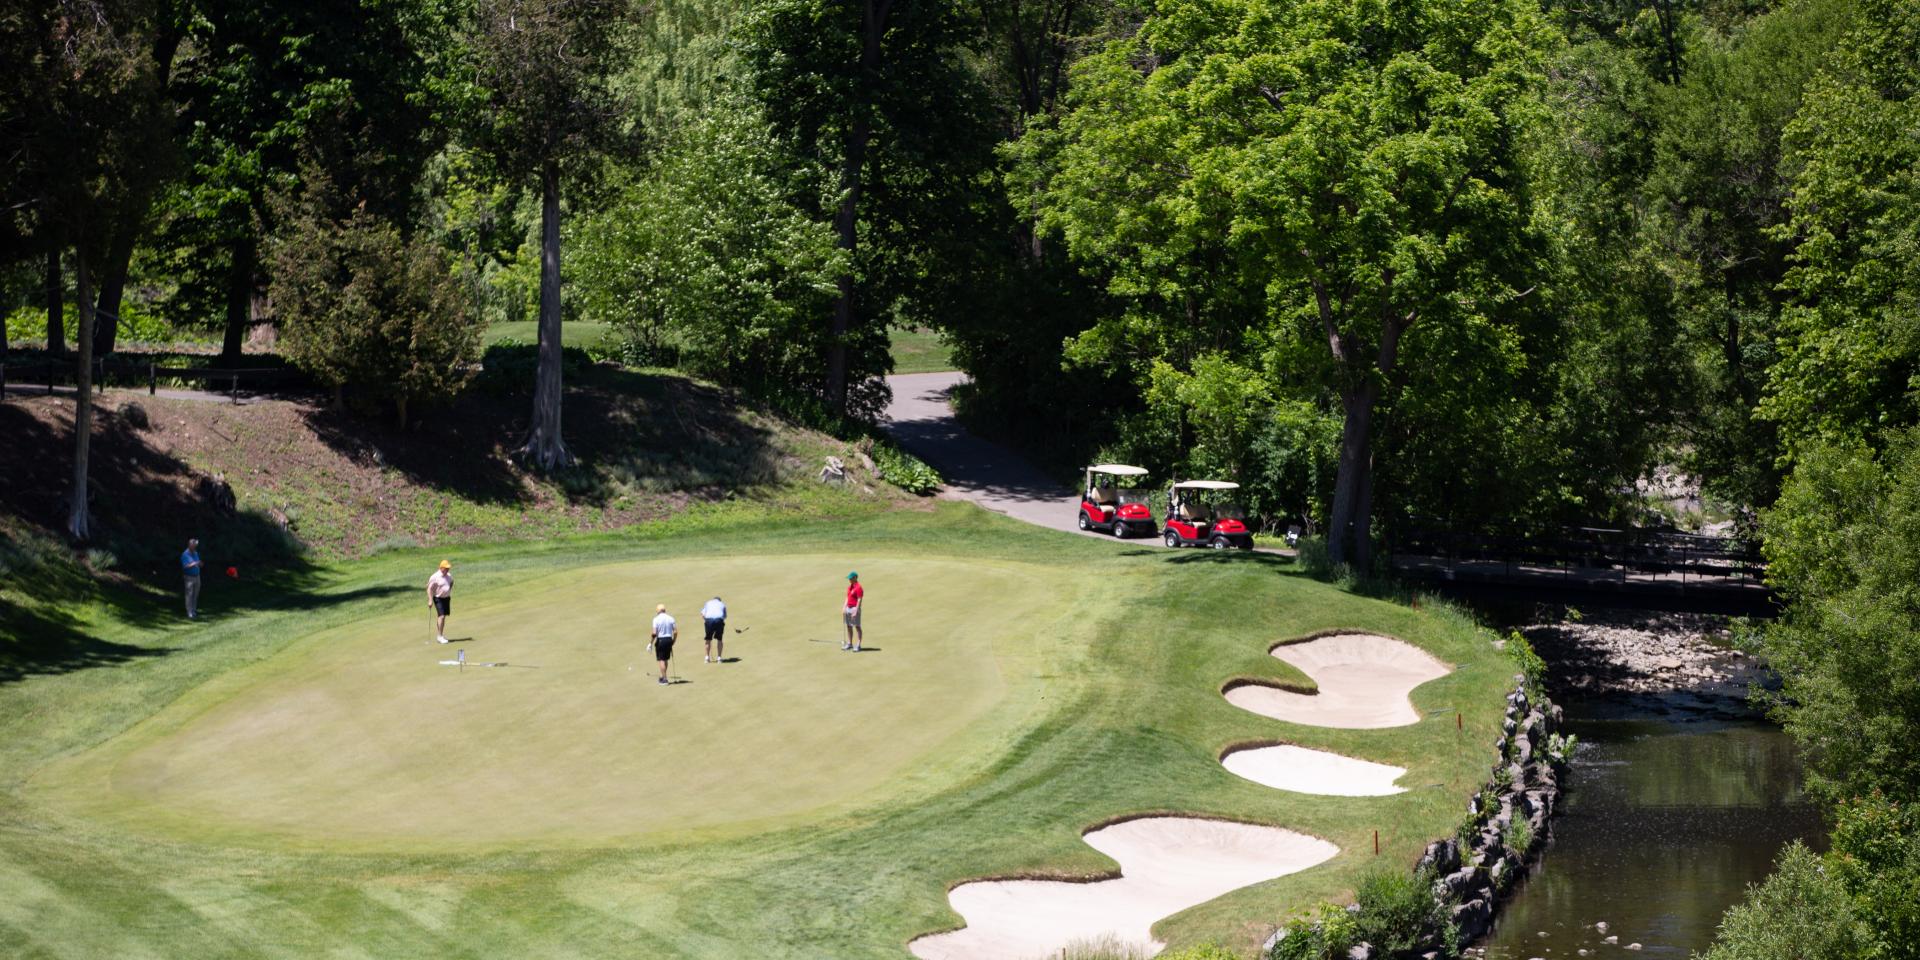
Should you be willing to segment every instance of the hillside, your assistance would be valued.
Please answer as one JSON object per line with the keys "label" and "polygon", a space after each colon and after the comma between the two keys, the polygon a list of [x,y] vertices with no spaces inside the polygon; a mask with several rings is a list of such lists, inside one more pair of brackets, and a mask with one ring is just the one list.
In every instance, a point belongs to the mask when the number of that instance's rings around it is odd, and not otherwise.
{"label": "hillside", "polygon": [[[402,432],[383,419],[331,409],[320,399],[256,399],[240,405],[114,389],[101,394],[93,453],[91,494],[97,533],[90,561],[95,573],[171,587],[172,559],[188,536],[199,536],[213,569],[242,561],[281,563],[341,561],[388,549],[615,529],[671,516],[698,504],[745,498],[778,502],[795,511],[839,499],[904,502],[911,499],[875,479],[849,444],[740,404],[719,388],[675,375],[591,367],[568,384],[566,435],[583,466],[548,478],[522,471],[509,454],[525,428],[526,399],[474,390]],[[16,553],[27,540],[59,541],[71,468],[71,398],[10,395],[0,405],[0,431],[9,453],[0,460],[0,535]],[[851,465],[853,481],[843,494],[811,481],[827,455],[839,455]]]}

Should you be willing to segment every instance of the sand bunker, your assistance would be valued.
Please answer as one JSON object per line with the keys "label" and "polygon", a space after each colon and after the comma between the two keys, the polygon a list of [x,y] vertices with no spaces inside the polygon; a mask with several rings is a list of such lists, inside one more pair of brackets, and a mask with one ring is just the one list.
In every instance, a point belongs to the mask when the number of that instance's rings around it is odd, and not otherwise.
{"label": "sand bunker", "polygon": [[1319,685],[1318,694],[1302,694],[1248,683],[1225,691],[1226,698],[1238,707],[1269,717],[1298,724],[1345,728],[1379,728],[1414,724],[1421,718],[1407,696],[1416,686],[1449,673],[1451,669],[1424,651],[1404,642],[1376,635],[1352,634],[1324,637],[1274,648],[1273,655],[1301,669]]}
{"label": "sand bunker", "polygon": [[1405,792],[1394,782],[1405,773],[1405,769],[1292,745],[1277,745],[1233,751],[1220,760],[1226,769],[1246,779],[1273,788],[1303,793],[1342,796],[1382,796]]}
{"label": "sand bunker", "polygon": [[949,892],[950,904],[966,919],[966,928],[920,938],[910,944],[911,953],[925,960],[1024,960],[1055,955],[1067,944],[1112,935],[1122,943],[1153,953],[1165,946],[1153,940],[1149,929],[1159,919],[1248,885],[1306,869],[1332,858],[1339,849],[1327,841],[1276,827],[1179,817],[1152,817],[1128,821],[1088,833],[1084,840],[1120,864],[1120,878],[1088,883],[1053,881],[992,881],[963,884]]}

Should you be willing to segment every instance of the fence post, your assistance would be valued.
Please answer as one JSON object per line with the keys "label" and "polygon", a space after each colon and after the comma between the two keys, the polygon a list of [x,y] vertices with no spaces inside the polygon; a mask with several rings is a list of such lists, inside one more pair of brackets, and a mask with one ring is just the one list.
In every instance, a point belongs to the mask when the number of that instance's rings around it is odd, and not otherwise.
{"label": "fence post", "polygon": [[150,360],[149,367],[149,391],[151,397],[157,394],[157,375],[156,364]]}
{"label": "fence post", "polygon": [[230,388],[230,397],[234,405],[238,405],[237,391],[238,377],[238,372],[231,375]]}
{"label": "fence post", "polygon": [[52,359],[47,360],[47,384],[46,395],[51,396],[54,391],[54,377],[56,365]]}

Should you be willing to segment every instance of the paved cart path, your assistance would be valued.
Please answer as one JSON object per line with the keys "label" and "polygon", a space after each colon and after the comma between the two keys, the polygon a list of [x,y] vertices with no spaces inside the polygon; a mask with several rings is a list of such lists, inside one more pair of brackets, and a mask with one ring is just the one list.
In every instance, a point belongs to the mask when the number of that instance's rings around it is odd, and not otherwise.
{"label": "paved cart path", "polygon": [[953,387],[966,380],[966,374],[956,371],[898,375],[887,378],[894,395],[886,411],[885,429],[906,449],[938,469],[946,483],[945,497],[968,500],[983,507],[1034,524],[1058,530],[1076,531],[1077,497],[1073,485],[1052,481],[1013,450],[965,432],[948,404]]}

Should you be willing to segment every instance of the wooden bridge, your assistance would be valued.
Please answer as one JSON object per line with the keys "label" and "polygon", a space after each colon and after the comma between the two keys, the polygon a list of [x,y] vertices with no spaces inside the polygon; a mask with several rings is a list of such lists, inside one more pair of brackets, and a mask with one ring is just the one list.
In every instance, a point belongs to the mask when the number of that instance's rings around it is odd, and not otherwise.
{"label": "wooden bridge", "polygon": [[1771,590],[1764,584],[1765,564],[1755,542],[1738,538],[1703,536],[1670,531],[1570,527],[1513,535],[1424,531],[1405,536],[1390,545],[1392,569],[1401,577],[1465,599],[1534,602],[1771,617],[1779,612]]}

